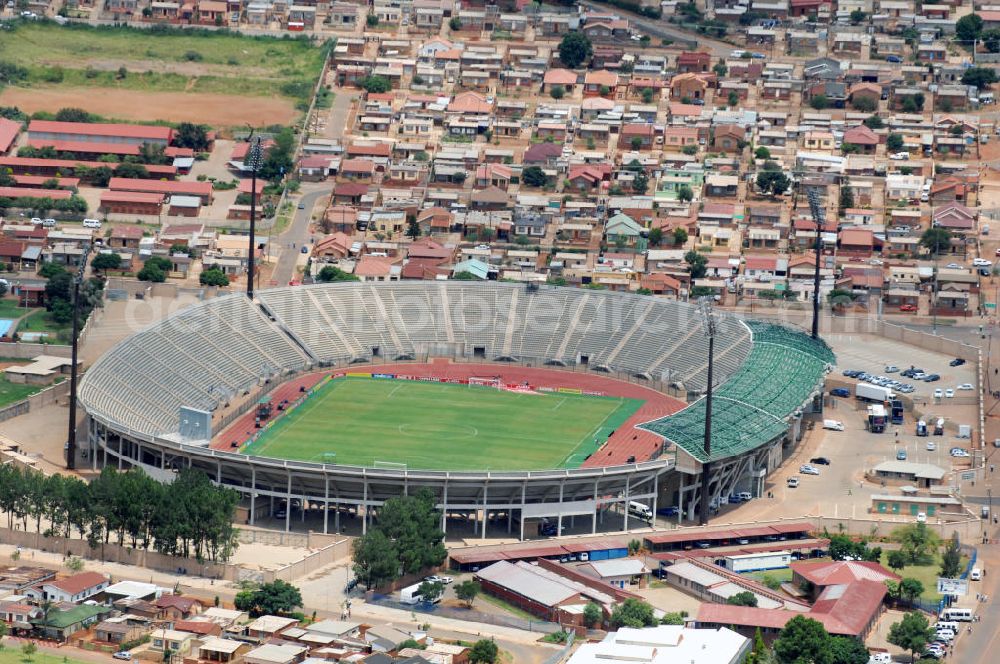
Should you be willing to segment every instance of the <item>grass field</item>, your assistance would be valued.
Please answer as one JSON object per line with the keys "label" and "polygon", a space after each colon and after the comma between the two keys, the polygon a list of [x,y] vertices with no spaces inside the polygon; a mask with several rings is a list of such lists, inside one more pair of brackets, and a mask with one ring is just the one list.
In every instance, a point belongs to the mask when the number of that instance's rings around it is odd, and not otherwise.
{"label": "grass field", "polygon": [[[130,90],[220,94],[261,97],[278,95],[307,102],[323,64],[325,52],[318,44],[304,39],[282,39],[192,30],[152,30],[117,27],[94,27],[78,24],[61,26],[53,22],[20,22],[0,40],[0,62],[16,65],[27,71],[27,78],[16,85],[74,87],[103,87]],[[118,70],[125,67],[124,77]]]}
{"label": "grass field", "polygon": [[[15,647],[15,642],[8,640],[4,644],[5,647],[0,651],[0,664],[88,664],[83,661],[62,656],[58,656],[37,652],[28,659],[22,653],[19,646]],[[108,661],[112,661],[109,656]]]}
{"label": "grass field", "polygon": [[555,393],[519,394],[485,387],[347,377],[330,381],[243,449],[246,453],[282,458],[353,465],[371,465],[376,461],[406,463],[409,468],[456,470],[529,470],[579,466],[613,430],[620,426],[643,404],[640,400]]}

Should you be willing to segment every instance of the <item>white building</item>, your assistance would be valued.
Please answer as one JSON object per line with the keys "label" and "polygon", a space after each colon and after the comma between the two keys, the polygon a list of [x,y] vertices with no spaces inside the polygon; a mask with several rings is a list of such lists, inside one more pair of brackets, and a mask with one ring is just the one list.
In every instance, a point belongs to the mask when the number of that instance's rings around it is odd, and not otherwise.
{"label": "white building", "polygon": [[663,625],[649,628],[623,628],[609,634],[599,643],[584,643],[566,664],[606,664],[614,662],[627,662],[638,664],[740,664],[751,650],[752,645],[750,640],[727,628],[711,629],[697,629],[680,626]]}

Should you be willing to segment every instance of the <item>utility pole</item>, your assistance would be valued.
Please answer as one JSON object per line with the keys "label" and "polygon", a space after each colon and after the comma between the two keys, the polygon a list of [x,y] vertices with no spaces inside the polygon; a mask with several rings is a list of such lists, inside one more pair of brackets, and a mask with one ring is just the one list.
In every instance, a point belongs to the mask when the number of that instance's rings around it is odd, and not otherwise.
{"label": "utility pole", "polygon": [[717,323],[710,298],[700,298],[699,304],[708,341],[708,360],[706,381],[705,414],[703,449],[705,459],[702,463],[700,507],[699,524],[708,525],[710,503],[711,445],[713,391],[714,338],[717,332]]}
{"label": "utility pole", "polygon": [[243,167],[251,169],[251,197],[248,250],[247,297],[252,300],[254,295],[254,283],[256,252],[256,245],[255,230],[257,194],[256,189],[257,173],[261,166],[263,158],[263,153],[260,136],[253,140],[252,130],[248,140],[250,144]]}
{"label": "utility pole", "polygon": [[822,248],[822,241],[823,223],[825,219],[825,212],[818,193],[815,189],[807,189],[807,197],[811,214],[816,224],[815,255],[813,311],[812,331],[811,335],[813,339],[819,339],[820,293],[820,264]]}
{"label": "utility pole", "polygon": [[83,244],[83,250],[79,266],[73,281],[73,305],[71,339],[71,378],[70,383],[68,427],[66,449],[66,469],[74,471],[77,449],[76,429],[77,411],[78,355],[78,348],[80,289],[88,261],[90,249],[90,243]]}

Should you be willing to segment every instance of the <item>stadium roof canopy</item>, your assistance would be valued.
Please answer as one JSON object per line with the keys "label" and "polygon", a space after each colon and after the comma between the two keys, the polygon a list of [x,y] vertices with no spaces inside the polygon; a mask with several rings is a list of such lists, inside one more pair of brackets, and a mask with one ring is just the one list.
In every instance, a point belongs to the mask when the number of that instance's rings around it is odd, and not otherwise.
{"label": "stadium roof canopy", "polygon": [[782,326],[760,321],[747,320],[754,342],[749,355],[739,370],[713,392],[713,420],[710,457],[704,454],[705,398],[700,399],[677,413],[643,424],[640,428],[653,432],[674,443],[700,462],[720,460],[750,451],[784,434],[788,430],[787,420],[820,390],[826,373],[835,360],[834,354],[824,342]]}

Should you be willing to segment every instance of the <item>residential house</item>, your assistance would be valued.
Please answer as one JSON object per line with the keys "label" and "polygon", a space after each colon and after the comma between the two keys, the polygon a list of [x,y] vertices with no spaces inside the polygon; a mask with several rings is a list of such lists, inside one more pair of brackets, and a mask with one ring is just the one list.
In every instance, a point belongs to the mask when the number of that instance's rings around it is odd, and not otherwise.
{"label": "residential house", "polygon": [[598,96],[612,98],[616,98],[619,78],[617,74],[606,70],[598,70],[585,73],[583,93],[585,97],[591,97]]}
{"label": "residential house", "polygon": [[28,594],[40,600],[46,600],[54,602],[82,602],[99,593],[110,585],[109,577],[96,572],[87,571],[63,578],[47,582],[41,585],[40,592],[34,590]]}

